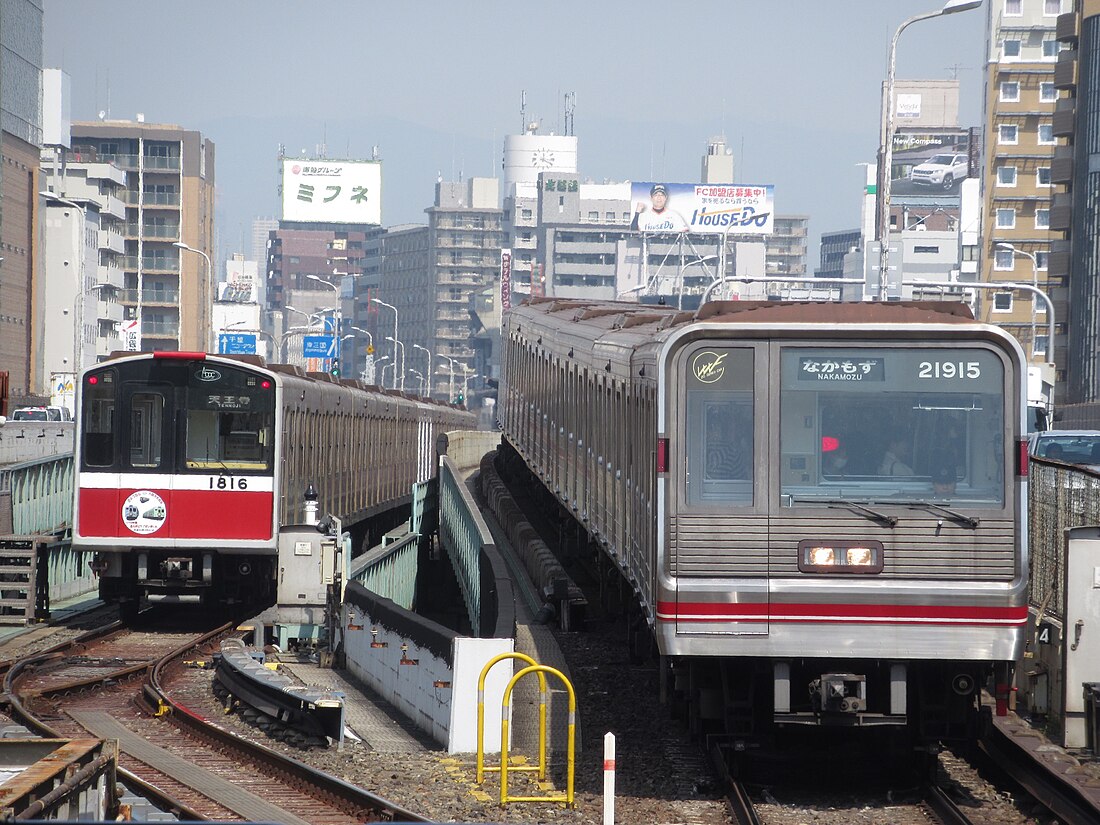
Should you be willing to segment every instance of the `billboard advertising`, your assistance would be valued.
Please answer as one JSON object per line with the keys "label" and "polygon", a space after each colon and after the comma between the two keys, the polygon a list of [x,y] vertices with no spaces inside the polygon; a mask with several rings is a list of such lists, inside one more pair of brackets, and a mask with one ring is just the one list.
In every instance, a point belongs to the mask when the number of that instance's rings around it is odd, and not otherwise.
{"label": "billboard advertising", "polygon": [[773,185],[632,182],[631,187],[632,229],[647,233],[736,234],[769,234],[773,232],[774,190]]}
{"label": "billboard advertising", "polygon": [[891,172],[891,206],[928,205],[933,201],[940,207],[958,207],[960,203],[961,183],[965,178],[977,176],[979,165],[973,159],[970,131],[961,129],[949,129],[934,131],[913,131],[897,129],[893,138]]}
{"label": "billboard advertising", "polygon": [[512,252],[510,248],[501,249],[500,276],[500,284],[501,306],[502,312],[511,309],[512,285],[511,287]]}
{"label": "billboard advertising", "polygon": [[282,173],[282,216],[285,221],[368,224],[381,224],[381,163],[377,161],[317,161],[298,159],[284,159]]}
{"label": "billboard advertising", "polygon": [[234,259],[226,262],[226,280],[218,285],[218,300],[223,302],[242,303],[257,303],[259,300],[257,292],[258,280],[257,273],[258,267],[256,262]]}

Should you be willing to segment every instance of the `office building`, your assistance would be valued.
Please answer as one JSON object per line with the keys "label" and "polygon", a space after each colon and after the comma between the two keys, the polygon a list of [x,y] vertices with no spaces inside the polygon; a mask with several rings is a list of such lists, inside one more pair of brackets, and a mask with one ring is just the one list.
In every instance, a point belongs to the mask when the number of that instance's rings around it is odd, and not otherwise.
{"label": "office building", "polygon": [[127,181],[119,194],[127,210],[123,229],[125,254],[121,258],[125,284],[121,301],[124,307],[123,338],[127,350],[177,350],[210,351],[214,346],[211,317],[215,295],[214,244],[215,146],[199,132],[176,125],[146,123],[140,113],[135,120],[110,120],[72,123],[72,148],[65,153],[64,162],[112,164],[125,172]]}

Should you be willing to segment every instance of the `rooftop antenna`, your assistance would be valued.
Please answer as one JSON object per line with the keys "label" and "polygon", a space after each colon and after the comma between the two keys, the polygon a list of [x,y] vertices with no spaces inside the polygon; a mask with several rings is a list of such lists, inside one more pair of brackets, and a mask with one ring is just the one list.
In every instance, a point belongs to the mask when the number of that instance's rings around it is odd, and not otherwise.
{"label": "rooftop antenna", "polygon": [[522,89],[521,94],[521,134],[525,133],[527,125],[526,114],[526,91]]}
{"label": "rooftop antenna", "polygon": [[565,130],[564,134],[567,136],[573,136],[575,132],[574,118],[576,105],[576,91],[570,91],[565,94]]}

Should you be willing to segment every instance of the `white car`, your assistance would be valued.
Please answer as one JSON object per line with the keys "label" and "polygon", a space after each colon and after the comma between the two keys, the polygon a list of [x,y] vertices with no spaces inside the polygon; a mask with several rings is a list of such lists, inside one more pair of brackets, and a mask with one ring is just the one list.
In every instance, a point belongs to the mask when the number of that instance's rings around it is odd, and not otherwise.
{"label": "white car", "polygon": [[912,183],[933,186],[939,186],[945,189],[951,189],[958,180],[964,179],[968,176],[969,166],[969,160],[967,154],[937,154],[916,166],[910,171],[910,179]]}

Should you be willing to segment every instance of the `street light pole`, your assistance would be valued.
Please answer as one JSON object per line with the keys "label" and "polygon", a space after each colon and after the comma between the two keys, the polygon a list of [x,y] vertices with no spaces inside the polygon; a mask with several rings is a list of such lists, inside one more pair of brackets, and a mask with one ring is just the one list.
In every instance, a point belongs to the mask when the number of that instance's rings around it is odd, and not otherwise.
{"label": "street light pole", "polygon": [[[372,296],[369,300],[374,303],[388,308],[394,312],[394,330],[392,338],[394,342],[393,358],[396,365],[397,360],[397,346],[396,342],[398,339],[398,311],[396,307]],[[396,387],[396,376],[395,378],[395,389]]]}
{"label": "street light pole", "polygon": [[450,369],[449,390],[448,403],[453,403],[454,399],[454,360],[450,357],[441,353],[438,355],[448,361]]}
{"label": "street light pole", "polygon": [[418,393],[418,396],[423,396],[424,384],[424,375],[417,370],[413,368],[409,368],[407,371],[411,374],[418,377],[420,381]]}
{"label": "street light pole", "polygon": [[[371,332],[367,330],[351,324],[351,329],[356,332],[366,335],[368,339],[368,346],[366,356],[364,360],[364,369],[361,374],[361,379],[370,384],[374,384],[374,368],[375,364],[373,352],[374,354],[373,336]],[[370,368],[368,377],[368,367]]]}
{"label": "street light pole", "polygon": [[[395,344],[395,347],[400,347],[400,367],[401,373],[399,390],[404,392],[405,357],[405,349],[404,344],[395,338],[387,335],[386,340]],[[397,385],[398,381],[395,373],[395,389],[398,389]],[[395,355],[395,363],[397,363],[396,353]]]}
{"label": "street light pole", "polygon": [[432,396],[434,388],[434,377],[432,369],[432,358],[430,350],[417,344],[413,344],[412,347],[423,351],[427,357],[427,367],[428,397]]}
{"label": "street light pole", "polygon": [[[212,268],[211,261],[208,255],[201,250],[194,248],[183,242],[174,242],[172,245],[182,250],[192,252],[202,256],[205,262],[206,268],[206,296],[205,300],[206,304],[210,304],[210,296],[212,292]],[[211,342],[208,340],[206,344],[206,349],[212,349]],[[212,325],[208,331],[208,335],[213,335]],[[200,306],[202,302],[200,299]]]}
{"label": "street light pole", "polygon": [[885,301],[888,297],[890,196],[891,192],[894,119],[894,88],[897,42],[902,32],[911,24],[936,17],[974,9],[981,5],[982,0],[948,0],[940,10],[916,15],[903,21],[894,33],[889,50],[885,98],[880,127],[881,138],[879,175],[880,185],[878,193],[878,239],[880,243],[879,268],[879,299]]}
{"label": "street light pole", "polygon": [[[998,248],[1009,251],[1015,256],[1020,256],[1030,258],[1032,265],[1032,284],[1035,290],[1038,291],[1038,270],[1037,255],[1020,249],[1008,243],[1001,242],[994,245]],[[1037,312],[1035,303],[1033,298],[1031,312],[1031,331],[1032,357],[1034,353],[1037,327]],[[1050,354],[1054,344],[1052,335],[1047,342],[1047,360],[1052,361]]]}

